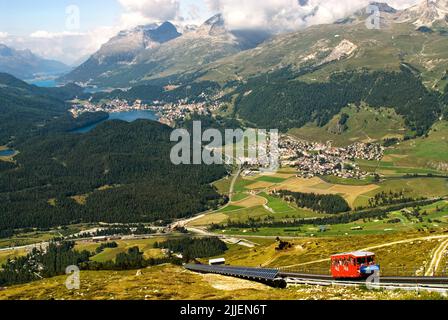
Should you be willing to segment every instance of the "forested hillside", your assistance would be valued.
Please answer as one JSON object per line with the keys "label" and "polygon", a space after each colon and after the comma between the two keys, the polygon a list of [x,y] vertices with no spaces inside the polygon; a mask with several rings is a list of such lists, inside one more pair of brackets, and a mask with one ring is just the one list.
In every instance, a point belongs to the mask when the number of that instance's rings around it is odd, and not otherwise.
{"label": "forested hillside", "polygon": [[28,137],[34,134],[47,123],[66,114],[67,106],[65,101],[83,93],[82,89],[75,85],[71,84],[61,88],[40,88],[30,85],[7,74],[0,73],[0,145],[4,145],[12,140]]}
{"label": "forested hillside", "polygon": [[264,75],[252,79],[246,84],[237,88],[240,97],[236,100],[237,114],[242,118],[260,127],[267,128],[277,128],[284,130],[291,128],[301,127],[310,122],[315,122],[321,126],[326,124],[344,107],[351,103],[356,104],[363,102],[374,108],[385,107],[393,108],[397,113],[405,118],[406,125],[418,135],[425,134],[442,113],[442,104],[438,93],[429,91],[421,82],[420,78],[407,69],[403,67],[400,72],[346,72],[333,74],[327,82],[317,83],[306,83],[295,80],[296,75],[288,69],[281,70],[272,75],[269,81]]}
{"label": "forested hillside", "polygon": [[170,152],[173,144],[169,141],[171,131],[169,127],[150,121],[137,121],[131,124],[119,121],[104,123],[88,134],[82,135],[67,133],[50,134],[33,138],[21,145],[20,154],[15,157],[17,164],[12,168],[8,166],[0,166],[0,229],[27,227],[47,227],[85,221],[128,222],[148,222],[183,217],[214,207],[223,200],[209,184],[225,175],[227,170],[222,166],[173,166],[170,160]]}

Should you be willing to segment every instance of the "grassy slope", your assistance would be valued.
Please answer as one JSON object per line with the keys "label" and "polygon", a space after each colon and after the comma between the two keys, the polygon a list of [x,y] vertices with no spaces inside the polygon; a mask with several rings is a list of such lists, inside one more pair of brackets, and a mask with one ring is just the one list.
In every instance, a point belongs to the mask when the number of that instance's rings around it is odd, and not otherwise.
{"label": "grassy slope", "polygon": [[[381,265],[385,275],[398,274],[406,274],[411,275],[417,273],[425,268],[431,259],[432,251],[440,245],[441,239],[429,239],[433,234],[426,232],[418,232],[412,231],[400,233],[379,235],[362,235],[336,236],[321,238],[307,237],[287,240],[293,245],[291,249],[280,251],[274,250],[277,245],[273,239],[249,239],[259,244],[256,248],[246,248],[239,246],[232,247],[225,255],[227,262],[232,265],[244,265],[256,267],[260,266],[273,267],[288,267],[287,269],[300,271],[306,268],[308,272],[329,273],[329,257],[333,254],[369,248],[377,254],[378,261]],[[410,239],[403,243],[382,247],[383,244]],[[396,259],[402,255],[405,259]]]}
{"label": "grassy slope", "polygon": [[390,192],[398,192],[403,191],[406,196],[418,198],[419,197],[426,197],[428,198],[444,196],[448,196],[448,180],[444,178],[413,178],[411,179],[395,179],[387,180],[378,184],[380,188],[376,190],[363,194],[357,198],[353,205],[356,207],[363,206],[368,203],[368,198],[373,197],[377,194],[383,192],[389,193]]}
{"label": "grassy slope", "polygon": [[388,154],[395,164],[399,166],[421,166],[433,169],[448,169],[448,121],[440,121],[434,125],[428,136],[412,140],[407,141],[391,149]]}
{"label": "grassy slope", "polygon": [[[439,294],[435,295],[399,292],[368,291],[361,289],[330,287],[314,287],[302,286],[285,289],[273,289],[263,285],[247,281],[214,275],[201,275],[186,271],[182,267],[166,266],[161,266],[143,270],[142,275],[137,276],[135,271],[113,272],[81,272],[81,290],[70,291],[65,288],[64,284],[66,277],[64,276],[39,281],[24,285],[12,287],[0,292],[0,300],[8,299],[37,300],[59,299],[70,300],[169,300],[173,299],[188,300],[211,300],[215,299],[230,300],[268,300],[327,299],[361,299],[365,300],[378,299],[429,299],[440,298]],[[169,274],[170,281],[166,281]]]}
{"label": "grassy slope", "polygon": [[[319,127],[314,124],[309,124],[301,128],[291,129],[289,133],[292,135],[305,140],[322,142],[333,141],[334,146],[346,146],[355,142],[376,142],[392,137],[403,138],[406,132],[404,121],[402,117],[397,115],[393,109],[382,108],[378,110],[364,106],[358,109],[354,106],[350,106],[343,109],[340,114],[334,117],[328,124],[323,127]],[[347,130],[341,133],[333,133],[342,113],[349,115],[350,117],[347,123]]]}

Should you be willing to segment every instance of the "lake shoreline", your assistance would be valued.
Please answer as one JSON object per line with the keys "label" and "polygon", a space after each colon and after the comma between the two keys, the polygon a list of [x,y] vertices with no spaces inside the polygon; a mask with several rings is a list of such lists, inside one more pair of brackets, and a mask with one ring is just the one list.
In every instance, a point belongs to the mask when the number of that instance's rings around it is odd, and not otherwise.
{"label": "lake shoreline", "polygon": [[109,113],[108,117],[99,121],[94,122],[79,128],[72,130],[71,133],[82,134],[90,132],[100,124],[107,121],[119,120],[124,121],[131,123],[137,120],[146,120],[159,121],[159,117],[151,110],[131,110],[133,111],[117,112]]}

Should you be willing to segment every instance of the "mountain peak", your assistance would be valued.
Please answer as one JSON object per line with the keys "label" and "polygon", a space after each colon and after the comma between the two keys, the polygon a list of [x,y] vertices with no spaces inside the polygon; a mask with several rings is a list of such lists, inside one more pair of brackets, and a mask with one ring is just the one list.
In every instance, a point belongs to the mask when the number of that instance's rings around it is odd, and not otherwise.
{"label": "mountain peak", "polygon": [[14,52],[14,50],[10,48],[3,44],[0,44],[0,56],[4,57],[8,56],[12,56]]}
{"label": "mountain peak", "polygon": [[380,2],[370,2],[370,4],[368,5],[378,7],[380,12],[389,13],[394,14],[398,12],[396,9],[390,6],[386,3]]}
{"label": "mountain peak", "polygon": [[196,32],[198,34],[196,35],[205,36],[203,35],[216,36],[222,35],[228,33],[228,30],[226,29],[225,22],[224,18],[222,14],[217,14],[210,18],[201,25]]}
{"label": "mountain peak", "polygon": [[219,13],[210,18],[206,21],[205,21],[203,25],[212,26],[224,26],[225,24],[224,18],[222,14]]}
{"label": "mountain peak", "polygon": [[154,41],[159,43],[163,43],[171,40],[180,36],[181,36],[181,33],[179,33],[176,27],[170,22],[166,21],[156,28],[157,29],[150,30],[145,34],[148,36]]}
{"label": "mountain peak", "polygon": [[365,23],[366,19],[368,19],[372,14],[372,7],[377,8],[381,13],[381,22],[380,22],[382,26],[387,26],[390,22],[395,17],[398,12],[399,11],[390,6],[386,3],[373,1],[366,6],[356,11],[350,16],[340,19],[335,22],[337,24],[350,24]]}
{"label": "mountain peak", "polygon": [[106,63],[128,63],[132,62],[136,55],[143,50],[156,47],[163,43],[167,42],[180,36],[181,35],[173,24],[169,22],[165,22],[160,25],[156,24],[141,25],[132,29],[120,31],[117,35],[104,44],[101,48],[95,55],[100,64]]}
{"label": "mountain peak", "polygon": [[441,21],[448,21],[448,0],[424,0],[419,3],[403,11],[399,19],[403,22],[411,22],[418,27],[423,26],[431,26],[435,23]]}
{"label": "mountain peak", "polygon": [[8,73],[20,79],[28,79],[32,78],[37,74],[43,74],[62,73],[68,71],[69,67],[57,61],[49,60],[40,57],[36,55],[28,49],[22,50],[18,50],[9,47],[3,44],[0,44],[0,72]]}

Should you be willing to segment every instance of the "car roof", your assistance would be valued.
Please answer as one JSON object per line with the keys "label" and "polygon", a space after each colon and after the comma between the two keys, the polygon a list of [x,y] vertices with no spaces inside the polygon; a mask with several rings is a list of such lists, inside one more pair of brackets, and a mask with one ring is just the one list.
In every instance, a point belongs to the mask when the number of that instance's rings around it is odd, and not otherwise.
{"label": "car roof", "polygon": [[363,257],[374,256],[375,254],[371,252],[365,251],[356,251],[354,252],[350,252],[338,254],[332,255],[332,257],[345,256]]}

